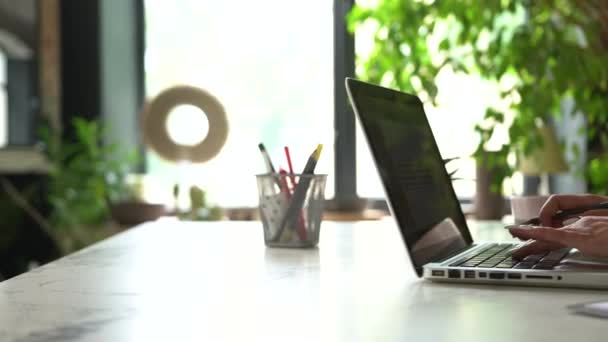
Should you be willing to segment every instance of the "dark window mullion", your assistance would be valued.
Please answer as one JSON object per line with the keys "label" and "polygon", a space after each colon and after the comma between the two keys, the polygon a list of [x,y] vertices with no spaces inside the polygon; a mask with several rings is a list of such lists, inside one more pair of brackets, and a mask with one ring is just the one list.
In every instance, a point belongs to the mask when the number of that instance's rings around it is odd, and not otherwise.
{"label": "dark window mullion", "polygon": [[347,98],[344,83],[345,77],[354,77],[355,67],[354,37],[347,31],[345,17],[354,4],[354,0],[334,0],[334,112],[335,118],[334,122],[335,132],[335,193],[334,202],[332,206],[334,210],[351,210],[360,208],[361,200],[357,197],[356,184],[356,134],[355,119]]}

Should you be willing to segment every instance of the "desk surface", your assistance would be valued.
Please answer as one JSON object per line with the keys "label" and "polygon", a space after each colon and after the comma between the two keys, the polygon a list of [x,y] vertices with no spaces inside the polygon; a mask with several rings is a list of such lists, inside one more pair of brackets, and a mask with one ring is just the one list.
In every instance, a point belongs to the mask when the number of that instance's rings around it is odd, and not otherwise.
{"label": "desk surface", "polygon": [[[575,303],[608,299],[608,292],[566,289],[546,289],[515,287],[463,286],[430,283],[415,277],[396,229],[390,219],[378,222],[344,223],[323,223],[319,249],[297,250],[264,248],[261,228],[258,222],[184,223],[160,221],[135,228],[75,254],[0,284],[0,341],[216,341],[220,340],[309,341],[571,341],[605,340],[608,330],[607,321],[570,314],[565,306]],[[504,231],[479,225],[472,228],[474,236],[481,239],[507,238]]]}

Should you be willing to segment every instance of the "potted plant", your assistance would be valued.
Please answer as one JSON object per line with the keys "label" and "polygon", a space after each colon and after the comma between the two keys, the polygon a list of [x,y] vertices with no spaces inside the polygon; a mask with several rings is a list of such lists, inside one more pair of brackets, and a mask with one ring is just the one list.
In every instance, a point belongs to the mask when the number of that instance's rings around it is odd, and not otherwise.
{"label": "potted plant", "polygon": [[111,217],[111,203],[121,200],[129,191],[126,178],[136,160],[134,154],[121,150],[119,144],[103,142],[103,129],[97,121],[75,117],[72,122],[74,130],[74,139],[63,139],[59,133],[46,127],[41,130],[40,134],[45,146],[50,168],[46,182],[48,190],[48,201],[50,208],[49,224],[56,239],[66,253],[83,247],[111,234],[108,228]]}
{"label": "potted plant", "polygon": [[[595,149],[602,152],[592,155],[582,173],[589,176],[594,187],[608,189],[608,179],[599,178],[602,169],[608,165],[605,155],[608,145],[608,130],[604,129],[608,123],[608,67],[604,64],[608,57],[608,2],[592,2],[580,1],[564,2],[515,0],[495,2],[452,0],[430,2],[379,0],[374,7],[355,6],[348,18],[351,32],[368,23],[374,32],[373,48],[367,56],[358,56],[360,78],[420,94],[433,103],[437,94],[435,78],[443,68],[478,76],[501,85],[500,98],[509,105],[503,109],[488,108],[481,126],[476,130],[480,137],[477,151],[483,151],[496,128],[506,129],[509,137],[502,164],[507,164],[508,156],[526,156],[543,144],[538,127],[550,124],[551,120],[575,113],[583,113],[586,117],[589,129],[585,132],[590,140],[600,146]],[[497,174],[493,183],[497,184],[514,170],[513,166]],[[573,113],[561,113],[565,100],[573,103]],[[567,146],[576,152],[579,146]]]}
{"label": "potted plant", "polygon": [[152,221],[169,214],[167,206],[162,203],[150,203],[144,197],[144,175],[138,174],[131,174],[125,179],[126,189],[109,200],[109,207],[112,219],[120,225],[124,227],[134,226],[148,221]]}
{"label": "potted plant", "polygon": [[507,162],[506,154],[508,154],[508,146],[504,145],[501,149],[496,151],[490,151],[479,149],[474,154],[476,165],[476,194],[474,199],[475,213],[476,218],[482,220],[497,220],[502,218],[505,213],[505,199],[503,186],[503,182],[512,172],[511,166]]}

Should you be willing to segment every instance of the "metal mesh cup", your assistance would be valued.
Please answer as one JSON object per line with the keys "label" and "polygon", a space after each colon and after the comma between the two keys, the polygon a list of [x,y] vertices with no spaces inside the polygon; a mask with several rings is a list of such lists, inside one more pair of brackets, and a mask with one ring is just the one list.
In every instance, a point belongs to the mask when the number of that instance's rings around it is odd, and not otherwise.
{"label": "metal mesh cup", "polygon": [[318,244],[320,227],[324,206],[324,194],[327,175],[309,174],[262,174],[256,176],[259,193],[259,208],[264,231],[265,244],[270,247],[312,247]]}

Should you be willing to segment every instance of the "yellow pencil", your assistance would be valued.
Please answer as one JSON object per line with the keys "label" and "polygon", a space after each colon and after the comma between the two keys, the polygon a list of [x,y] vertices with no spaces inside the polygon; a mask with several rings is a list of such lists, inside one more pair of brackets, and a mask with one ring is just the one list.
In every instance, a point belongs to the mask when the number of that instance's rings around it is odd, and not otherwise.
{"label": "yellow pencil", "polygon": [[[301,177],[295,189],[288,207],[280,225],[274,240],[276,241],[280,239],[283,232],[288,223],[292,226],[296,225],[291,223],[297,219],[300,210],[306,197],[307,192],[311,181],[311,177],[305,177]],[[319,144],[308,160],[301,175],[306,175],[313,174],[315,168],[318,160],[319,160],[323,145]]]}

